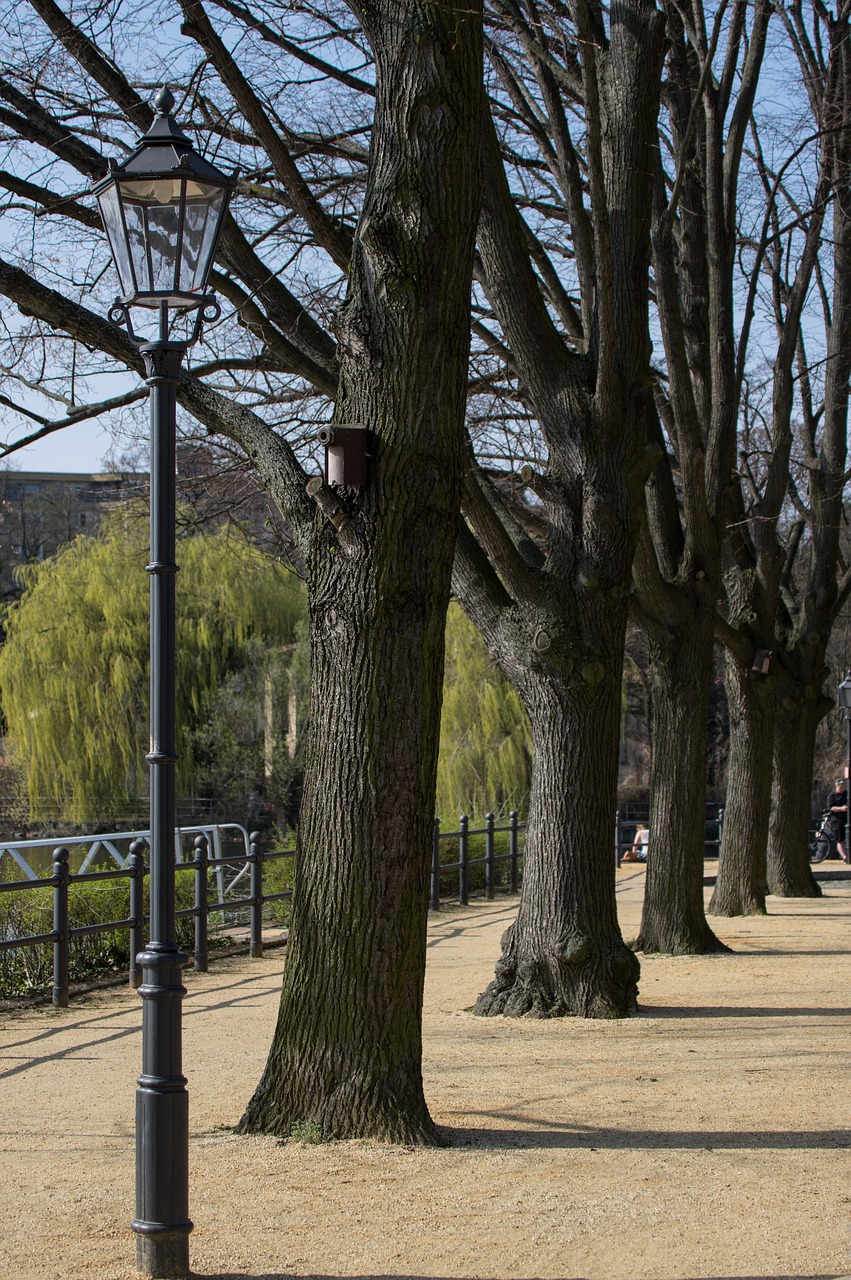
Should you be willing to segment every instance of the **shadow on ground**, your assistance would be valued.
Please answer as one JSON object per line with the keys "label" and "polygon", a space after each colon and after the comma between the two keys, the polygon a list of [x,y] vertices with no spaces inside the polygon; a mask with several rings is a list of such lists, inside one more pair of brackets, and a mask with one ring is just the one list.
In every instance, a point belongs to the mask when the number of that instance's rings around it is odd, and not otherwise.
{"label": "shadow on ground", "polygon": [[[49,1027],[17,1040],[10,1040],[3,1046],[1,1062],[9,1057],[19,1059],[12,1067],[0,1070],[0,1081],[46,1063],[70,1057],[76,1060],[96,1060],[96,1050],[107,1043],[131,1036],[141,1036],[141,1005],[132,1004],[118,1010],[113,1009],[71,1019],[64,1017]],[[235,993],[224,999],[210,999],[210,993],[190,992],[184,1002],[184,1015],[186,1019],[238,1006],[276,992],[280,983],[279,975],[270,976],[267,986],[261,986],[253,975],[218,985],[215,991],[216,998],[227,989]],[[53,1053],[11,1053],[16,1049],[23,1049],[74,1032],[86,1034],[90,1039],[72,1044]],[[123,1023],[115,1030],[109,1030],[119,1022]]]}
{"label": "shadow on ground", "polygon": [[[329,1277],[313,1275],[300,1277],[292,1273],[277,1272],[249,1273],[242,1272],[212,1273],[201,1273],[191,1272],[191,1280],[340,1280],[340,1277]],[[827,1273],[797,1273],[793,1275],[754,1275],[717,1277],[707,1276],[697,1276],[692,1272],[681,1280],[851,1280],[851,1276],[833,1272]],[[344,1278],[344,1280],[461,1280],[455,1277],[434,1277],[391,1274],[387,1273],[361,1273]],[[587,1280],[581,1276],[564,1276],[563,1280]],[[499,1277],[480,1277],[476,1280],[500,1280]],[[523,1280],[536,1280],[535,1276],[529,1276]]]}
{"label": "shadow on ground", "polygon": [[449,1147],[474,1147],[482,1149],[510,1149],[559,1148],[623,1150],[784,1150],[839,1149],[851,1147],[851,1132],[846,1129],[787,1131],[715,1131],[711,1130],[689,1131],[672,1130],[668,1131],[601,1129],[588,1126],[547,1124],[540,1128],[541,1121],[534,1117],[516,1116],[517,1121],[529,1123],[529,1129],[505,1128],[440,1127]]}
{"label": "shadow on ground", "polygon": [[656,1006],[639,1001],[639,1016],[647,1018],[725,1018],[796,1017],[848,1017],[851,1013],[851,1006],[834,1007],[772,1006],[757,1007],[751,1006],[661,1006]]}

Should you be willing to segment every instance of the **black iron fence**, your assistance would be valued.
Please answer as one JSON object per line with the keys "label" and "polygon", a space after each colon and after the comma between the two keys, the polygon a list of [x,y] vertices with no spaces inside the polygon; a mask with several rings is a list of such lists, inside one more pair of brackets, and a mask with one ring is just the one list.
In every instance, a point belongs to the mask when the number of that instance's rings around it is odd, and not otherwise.
{"label": "black iron fence", "polygon": [[[77,937],[129,929],[129,981],[134,988],[141,982],[141,971],[136,959],[144,944],[144,881],[148,872],[145,841],[139,840],[133,842],[125,866],[113,869],[72,874],[68,866],[69,850],[64,845],[53,851],[52,876],[0,884],[0,894],[53,888],[53,930],[44,933],[0,938],[0,951],[48,944],[53,946],[53,1006],[64,1009],[69,1003],[71,941]],[[292,887],[272,893],[264,892],[264,865],[274,861],[295,858],[295,850],[262,851],[258,832],[250,836],[249,855],[210,858],[207,835],[199,835],[194,842],[194,858],[176,862],[176,875],[194,875],[194,905],[176,911],[177,920],[191,918],[194,922],[194,946],[192,956],[195,971],[208,971],[208,941],[211,930],[210,917],[216,913],[233,922],[236,913],[248,911],[249,955],[259,958],[263,953],[263,922],[265,905],[292,897]],[[129,914],[125,918],[72,927],[69,920],[69,893],[73,885],[129,879]],[[242,877],[232,880],[228,897],[210,896],[210,873],[225,867],[241,867],[246,875],[248,892],[241,897],[233,896],[234,889]],[[221,884],[221,878],[214,876],[213,885]]]}
{"label": "black iron fence", "polygon": [[[489,812],[485,818],[485,826],[470,829],[468,815],[461,815],[458,830],[441,832],[440,820],[435,817],[433,835],[430,896],[430,908],[435,910],[439,909],[442,895],[442,884],[457,872],[457,898],[461,905],[467,905],[474,881],[481,879],[485,895],[489,899],[494,899],[497,882],[503,883],[509,892],[516,893],[519,885],[520,865],[523,855],[519,847],[519,833],[526,830],[526,823],[519,822],[517,811],[511,810],[507,825],[497,826],[495,814]],[[508,835],[507,847],[503,847],[506,842],[497,840],[500,835]],[[441,845],[445,846],[450,857],[445,861]],[[507,867],[507,877],[500,876],[499,872],[503,867]],[[471,856],[471,840],[478,843]],[[457,841],[457,859],[451,858]]]}
{"label": "black iron fence", "polygon": [[[72,874],[68,866],[69,850],[63,845],[54,850],[51,876],[0,884],[0,894],[53,887],[53,929],[44,933],[0,938],[0,951],[40,945],[53,945],[53,1006],[67,1007],[69,1000],[71,940],[86,935],[129,930],[129,982],[138,987],[142,974],[135,958],[144,946],[144,884],[147,873],[145,840],[135,840],[124,867]],[[175,862],[177,875],[194,875],[194,905],[176,911],[177,920],[191,918],[194,923],[193,965],[196,971],[207,971],[211,917],[219,913],[219,922],[232,923],[247,913],[249,956],[262,957],[265,906],[292,897],[291,876],[289,887],[269,893],[264,889],[264,869],[270,862],[295,858],[295,849],[263,851],[259,833],[250,836],[249,853],[210,858],[208,837],[201,833],[194,840],[194,858]],[[429,904],[436,911],[447,897],[466,905],[474,892],[493,900],[498,887],[510,893],[518,892],[524,855],[519,838],[528,826],[511,810],[506,824],[498,825],[495,814],[487,813],[482,827],[471,827],[469,815],[461,815],[457,830],[442,831],[439,819],[434,819]],[[69,920],[69,894],[73,885],[129,879],[129,914],[126,918],[71,927]],[[618,867],[626,849],[632,846],[640,819],[622,817],[619,810],[615,820],[615,859]],[[716,816],[706,819],[706,857],[716,857],[723,833],[724,809],[719,807]],[[241,868],[224,895],[222,869],[227,867]],[[248,893],[233,897],[234,889],[246,879]],[[216,893],[210,896],[211,872]]]}
{"label": "black iron fence", "polygon": [[[147,842],[139,838],[132,843],[124,865],[104,870],[70,872],[68,847],[59,845],[52,854],[52,875],[0,883],[0,894],[52,889],[53,928],[49,931],[0,937],[0,951],[53,945],[52,995],[54,1007],[67,1007],[69,1001],[72,940],[85,936],[129,930],[129,982],[138,987],[142,974],[135,958],[144,946],[147,917],[144,908]],[[176,921],[193,920],[192,964],[197,972],[207,971],[211,918],[217,915],[226,928],[247,915],[248,951],[251,957],[262,957],[265,907],[292,896],[292,886],[270,893],[264,887],[264,869],[273,861],[295,858],[295,850],[262,850],[260,833],[251,834],[248,855],[210,857],[208,835],[201,833],[194,839],[194,857],[175,861],[177,878],[191,874],[194,879],[194,905],[176,910]],[[438,818],[434,824],[429,905],[435,910],[449,896],[466,905],[472,893],[481,892],[492,899],[498,886],[517,893],[523,857],[519,836],[527,827],[512,810],[505,825],[498,825],[494,813],[487,813],[482,827],[471,827],[469,815],[462,815],[457,830],[441,831]],[[129,909],[126,917],[77,926],[70,924],[69,896],[76,885],[129,880]],[[220,873],[225,868],[239,868],[239,873],[229,883]],[[234,896],[235,888],[248,887],[243,896]]]}
{"label": "black iron fence", "polygon": [[[649,816],[624,815],[619,809],[615,817],[615,854],[616,864],[619,868],[625,852],[633,846],[637,829],[641,825],[649,827]],[[708,859],[717,859],[722,840],[725,815],[725,807],[719,807],[712,813],[707,812],[705,823],[704,856]],[[811,847],[814,842],[822,821],[822,814],[811,819],[808,838]]]}

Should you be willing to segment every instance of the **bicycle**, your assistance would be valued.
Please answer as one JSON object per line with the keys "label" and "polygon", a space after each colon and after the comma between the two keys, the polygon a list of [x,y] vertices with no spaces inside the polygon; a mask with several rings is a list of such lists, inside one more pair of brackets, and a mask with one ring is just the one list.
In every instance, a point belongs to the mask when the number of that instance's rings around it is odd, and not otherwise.
{"label": "bicycle", "polygon": [[823,816],[821,825],[811,848],[813,850],[812,863],[820,863],[828,858],[836,856],[838,840],[838,833],[841,828],[840,819],[831,811],[827,811]]}

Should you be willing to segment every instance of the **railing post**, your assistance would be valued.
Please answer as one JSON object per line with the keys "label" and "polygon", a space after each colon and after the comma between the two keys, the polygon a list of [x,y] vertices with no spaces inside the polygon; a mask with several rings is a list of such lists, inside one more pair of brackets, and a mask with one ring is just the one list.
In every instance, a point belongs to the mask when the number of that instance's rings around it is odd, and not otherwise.
{"label": "railing post", "polygon": [[69,1003],[69,968],[70,950],[68,894],[69,884],[68,849],[64,846],[56,849],[53,854],[53,930],[56,936],[54,943],[53,972],[53,1007],[58,1008],[67,1008]]}
{"label": "railing post", "polygon": [[128,862],[130,873],[130,916],[134,923],[130,927],[129,983],[132,988],[138,988],[141,982],[142,970],[137,961],[137,957],[144,947],[144,903],[145,843],[142,839],[133,842],[130,847]]}
{"label": "railing post", "polygon": [[461,905],[468,905],[469,898],[468,875],[468,839],[469,819],[466,814],[461,814],[459,821],[459,901]]}
{"label": "railing post", "polygon": [[255,831],[250,834],[249,856],[250,868],[250,943],[249,952],[250,958],[263,958],[262,918],[263,910],[263,855],[260,847],[261,835]]}
{"label": "railing post", "polygon": [[208,972],[208,864],[209,860],[207,835],[201,833],[194,840],[195,855],[194,866],[194,968],[197,972]]}
{"label": "railing post", "polygon": [[440,822],[439,818],[435,817],[433,827],[431,872],[430,891],[430,909],[437,911],[440,906]]}
{"label": "railing post", "polygon": [[518,873],[518,814],[517,810],[511,810],[509,817],[510,847],[510,890],[512,894],[517,893],[519,880]]}
{"label": "railing post", "polygon": [[495,815],[491,812],[487,812],[485,820],[485,886],[487,899],[492,900],[494,896],[494,837]]}
{"label": "railing post", "polygon": [[616,809],[615,820],[615,860],[616,868],[620,867],[622,858],[621,841],[621,830],[622,832],[620,811]]}
{"label": "railing post", "polygon": [[725,812],[724,807],[719,807],[717,817],[717,825],[718,853],[720,856],[720,850],[722,842],[723,833],[724,817]]}

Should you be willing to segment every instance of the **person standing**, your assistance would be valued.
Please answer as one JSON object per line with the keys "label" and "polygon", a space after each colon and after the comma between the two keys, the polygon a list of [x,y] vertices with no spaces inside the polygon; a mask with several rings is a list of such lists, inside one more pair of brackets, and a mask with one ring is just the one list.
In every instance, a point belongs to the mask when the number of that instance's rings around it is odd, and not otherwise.
{"label": "person standing", "polygon": [[835,788],[829,795],[827,801],[827,807],[830,813],[836,841],[837,849],[844,863],[849,861],[846,849],[846,829],[848,810],[848,796],[846,780],[842,778],[837,778],[835,784]]}

